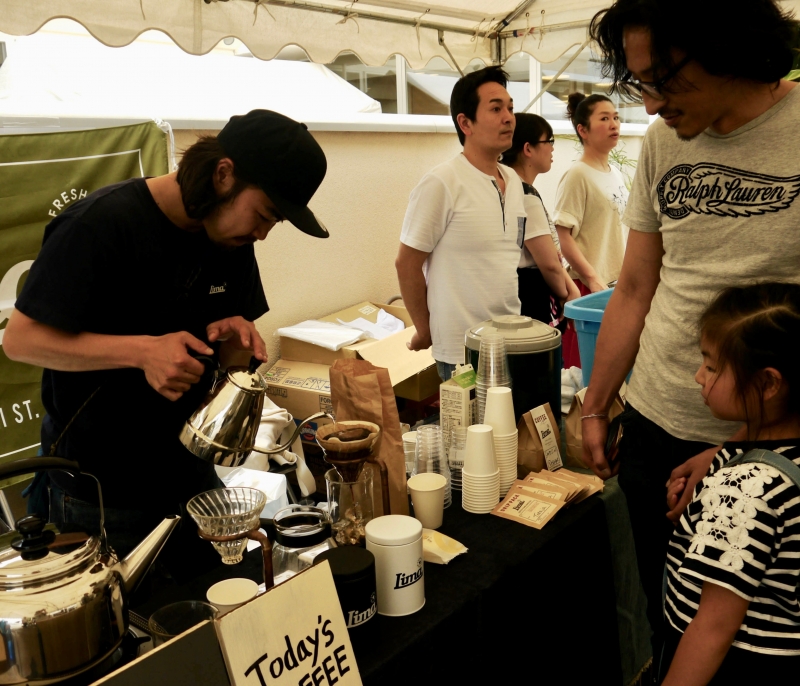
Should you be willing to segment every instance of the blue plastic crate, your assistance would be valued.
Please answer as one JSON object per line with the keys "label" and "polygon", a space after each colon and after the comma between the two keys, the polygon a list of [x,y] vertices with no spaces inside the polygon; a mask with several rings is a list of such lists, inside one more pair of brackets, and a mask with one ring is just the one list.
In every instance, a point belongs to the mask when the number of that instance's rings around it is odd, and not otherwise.
{"label": "blue plastic crate", "polygon": [[565,308],[565,315],[574,321],[578,342],[581,360],[581,368],[584,386],[588,385],[593,366],[597,338],[605,309],[614,289],[612,288],[587,295],[566,303]]}

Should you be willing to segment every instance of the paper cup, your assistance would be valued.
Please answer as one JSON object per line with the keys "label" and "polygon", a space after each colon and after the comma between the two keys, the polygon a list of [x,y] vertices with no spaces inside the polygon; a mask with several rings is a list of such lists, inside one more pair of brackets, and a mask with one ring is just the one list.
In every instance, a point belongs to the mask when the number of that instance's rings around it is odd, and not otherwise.
{"label": "paper cup", "polygon": [[493,510],[497,503],[492,504],[476,505],[470,504],[472,503],[462,502],[462,509],[470,513],[477,514],[488,514]]}
{"label": "paper cup", "polygon": [[255,581],[245,578],[234,578],[221,581],[211,586],[208,590],[206,596],[208,601],[217,608],[220,616],[227,613],[246,602],[256,597],[258,593],[258,585]]}
{"label": "paper cup", "polygon": [[443,475],[434,473],[421,473],[411,477],[408,481],[408,488],[410,492],[413,506],[414,517],[421,522],[424,528],[435,529],[442,525],[446,479]]}
{"label": "paper cup", "polygon": [[492,387],[487,390],[484,417],[483,423],[492,426],[496,435],[500,436],[512,434],[516,431],[516,424],[511,389],[506,387]]}
{"label": "paper cup", "polygon": [[477,476],[493,474],[498,469],[495,458],[492,427],[484,424],[468,426],[464,464],[463,471]]}
{"label": "paper cup", "polygon": [[477,481],[469,480],[463,483],[469,493],[489,490],[498,486],[501,479],[497,478],[490,481]]}

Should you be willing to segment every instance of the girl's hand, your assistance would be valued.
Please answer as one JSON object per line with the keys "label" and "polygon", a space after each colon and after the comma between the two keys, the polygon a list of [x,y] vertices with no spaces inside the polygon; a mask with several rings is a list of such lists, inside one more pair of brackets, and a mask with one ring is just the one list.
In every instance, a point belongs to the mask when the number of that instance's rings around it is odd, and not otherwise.
{"label": "girl's hand", "polygon": [[667,506],[670,511],[674,509],[680,497],[684,492],[686,484],[686,477],[680,477],[678,478],[669,480],[666,485],[667,489]]}
{"label": "girl's hand", "polygon": [[685,463],[674,469],[668,482],[668,489],[671,489],[671,483],[683,478],[685,482],[681,493],[679,493],[675,503],[670,506],[670,510],[667,514],[667,518],[677,523],[692,498],[696,484],[704,478],[720,446],[715,446],[689,459]]}

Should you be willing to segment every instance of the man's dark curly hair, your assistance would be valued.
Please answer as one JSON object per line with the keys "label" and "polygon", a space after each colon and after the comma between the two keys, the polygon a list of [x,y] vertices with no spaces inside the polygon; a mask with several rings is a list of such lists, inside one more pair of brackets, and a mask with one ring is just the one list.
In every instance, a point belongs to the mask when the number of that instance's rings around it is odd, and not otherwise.
{"label": "man's dark curly hair", "polygon": [[785,11],[773,0],[617,0],[612,6],[597,13],[592,19],[589,32],[592,39],[598,43],[603,56],[603,74],[612,79],[615,85],[629,76],[623,44],[623,30],[632,27],[640,27],[648,30],[651,35],[653,72],[661,75],[675,65],[674,50],[684,53],[699,63],[708,74],[767,83],[776,83],[791,70],[796,53],[800,26],[791,13]]}

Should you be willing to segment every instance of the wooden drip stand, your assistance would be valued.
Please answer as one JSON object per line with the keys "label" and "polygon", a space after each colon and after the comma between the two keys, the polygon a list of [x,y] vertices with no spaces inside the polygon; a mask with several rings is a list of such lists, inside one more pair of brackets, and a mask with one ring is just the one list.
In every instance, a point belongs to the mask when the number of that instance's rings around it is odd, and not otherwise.
{"label": "wooden drip stand", "polygon": [[268,537],[257,528],[243,533],[225,536],[214,536],[206,534],[198,528],[198,534],[203,539],[212,542],[229,542],[245,538],[258,541],[261,547],[263,560],[263,568],[265,589],[271,589],[274,585],[274,580],[272,558],[272,544]]}

